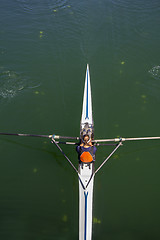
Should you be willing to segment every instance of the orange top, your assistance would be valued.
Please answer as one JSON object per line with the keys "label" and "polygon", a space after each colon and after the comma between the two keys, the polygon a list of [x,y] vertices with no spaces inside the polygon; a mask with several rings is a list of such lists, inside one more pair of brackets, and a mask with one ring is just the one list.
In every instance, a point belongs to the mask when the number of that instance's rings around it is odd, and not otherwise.
{"label": "orange top", "polygon": [[84,162],[85,163],[89,163],[93,161],[93,159],[92,155],[88,152],[83,152],[80,156],[80,161]]}

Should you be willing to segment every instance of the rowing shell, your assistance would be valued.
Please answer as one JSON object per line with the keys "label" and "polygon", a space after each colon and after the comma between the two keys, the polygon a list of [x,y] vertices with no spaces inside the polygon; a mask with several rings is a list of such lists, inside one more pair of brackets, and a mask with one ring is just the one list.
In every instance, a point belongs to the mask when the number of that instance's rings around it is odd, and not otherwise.
{"label": "rowing shell", "polygon": [[[92,216],[93,194],[94,172],[94,163],[87,164],[83,163],[79,163],[79,170],[78,168],[80,178],[79,181],[79,240],[91,240],[92,236]],[[93,133],[94,128],[93,130],[94,125],[92,115],[92,105],[91,90],[90,77],[89,70],[89,66],[87,65],[86,75],[85,79],[85,83],[83,101],[82,113],[80,127],[80,136],[81,138],[81,133],[87,124]]]}

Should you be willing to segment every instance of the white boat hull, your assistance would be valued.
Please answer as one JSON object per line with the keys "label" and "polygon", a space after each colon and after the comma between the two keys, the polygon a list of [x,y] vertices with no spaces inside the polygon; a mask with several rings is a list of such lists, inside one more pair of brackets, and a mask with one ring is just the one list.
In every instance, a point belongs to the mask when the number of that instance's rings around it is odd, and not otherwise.
{"label": "white boat hull", "polygon": [[[91,162],[90,166],[86,164],[83,164],[83,169],[81,165],[79,165],[79,173],[81,178],[82,184],[79,180],[79,240],[91,240],[92,236],[92,220],[93,192],[94,176],[92,175],[94,172],[94,164],[92,163]],[[83,188],[87,186],[87,188],[85,189]],[[87,185],[88,183],[88,187]]]}
{"label": "white boat hull", "polygon": [[[92,214],[93,198],[93,194],[94,172],[94,163],[86,164],[84,163],[82,164],[83,163],[79,164],[79,178],[80,176],[79,185],[79,240],[91,240],[92,236]],[[83,102],[80,131],[82,131],[86,124],[93,130],[93,126],[92,109],[91,87],[90,80],[89,67],[87,64],[87,66],[84,91]]]}

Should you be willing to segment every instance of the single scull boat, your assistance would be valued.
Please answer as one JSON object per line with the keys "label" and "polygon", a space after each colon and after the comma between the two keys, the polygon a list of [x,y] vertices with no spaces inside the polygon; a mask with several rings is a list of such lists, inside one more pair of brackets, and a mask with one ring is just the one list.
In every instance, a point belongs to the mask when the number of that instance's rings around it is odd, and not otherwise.
{"label": "single scull boat", "polygon": [[[129,138],[122,138],[106,139],[102,139],[94,140],[94,125],[92,113],[92,106],[91,89],[89,69],[89,65],[87,65],[83,101],[82,113],[80,125],[80,137],[73,137],[54,135],[55,134],[47,135],[28,134],[18,133],[8,133],[0,132],[0,135],[5,135],[29,137],[38,137],[47,138],[51,139],[51,142],[55,144],[78,175],[79,183],[79,240],[91,240],[92,236],[92,217],[93,195],[93,190],[94,176],[122,144],[122,142],[126,141],[147,140],[153,140],[160,139],[160,137],[151,137]],[[113,151],[109,155],[95,171],[94,169],[94,162],[90,163],[83,163],[79,162],[78,171],[77,169],[63,151],[59,145],[60,144],[69,144],[78,145],[82,138],[84,133],[88,132],[92,137],[92,143],[96,144],[97,146],[102,145],[108,145],[107,143],[101,144],[103,142],[115,142],[117,143]],[[61,142],[60,139],[77,140],[76,142],[71,141],[67,142]]]}
{"label": "single scull boat", "polygon": [[[91,240],[92,234],[92,215],[93,193],[94,171],[94,162],[90,163],[84,163],[80,162],[79,165],[79,173],[80,177],[79,184],[79,240]],[[94,133],[94,126],[92,114],[92,104],[91,91],[90,76],[89,71],[89,67],[87,64],[87,66],[84,91],[83,102],[82,114],[80,128],[80,139],[82,140],[84,133],[89,133],[89,135],[92,135],[92,139],[93,139]]]}

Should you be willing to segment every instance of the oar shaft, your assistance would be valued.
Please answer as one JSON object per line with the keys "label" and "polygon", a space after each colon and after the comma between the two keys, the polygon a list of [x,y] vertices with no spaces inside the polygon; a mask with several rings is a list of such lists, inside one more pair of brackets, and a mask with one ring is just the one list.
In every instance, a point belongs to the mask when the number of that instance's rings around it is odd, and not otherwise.
{"label": "oar shaft", "polygon": [[66,136],[52,135],[52,138],[57,139],[66,139],[79,140],[79,137],[74,137]]}
{"label": "oar shaft", "polygon": [[79,137],[73,137],[65,136],[53,135],[55,134],[49,135],[44,135],[30,134],[16,133],[8,133],[0,132],[0,135],[4,135],[15,136],[32,137],[38,137],[47,138],[62,139],[66,139],[79,140]]}
{"label": "oar shaft", "polygon": [[28,134],[14,133],[2,133],[1,131],[0,135],[4,135],[17,136],[31,137],[40,137],[47,138],[51,138],[52,135],[40,135],[32,134]]}
{"label": "oar shaft", "polygon": [[156,140],[160,139],[160,137],[140,137],[136,138],[121,138],[107,139],[102,139],[94,140],[93,142],[97,143],[100,142],[119,142],[130,141],[145,140]]}
{"label": "oar shaft", "polygon": [[[156,140],[160,139],[160,137],[141,137],[137,138],[125,138],[124,141],[130,141],[143,140]],[[122,139],[122,141],[123,141],[123,140]]]}
{"label": "oar shaft", "polygon": [[61,144],[72,145],[78,145],[78,143],[74,142],[66,142],[56,141],[57,144]]}
{"label": "oar shaft", "polygon": [[119,142],[120,140],[120,138],[115,138],[113,139],[99,139],[91,141],[94,143],[105,142]]}

